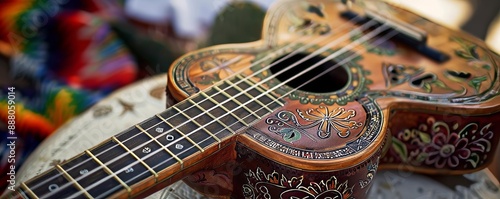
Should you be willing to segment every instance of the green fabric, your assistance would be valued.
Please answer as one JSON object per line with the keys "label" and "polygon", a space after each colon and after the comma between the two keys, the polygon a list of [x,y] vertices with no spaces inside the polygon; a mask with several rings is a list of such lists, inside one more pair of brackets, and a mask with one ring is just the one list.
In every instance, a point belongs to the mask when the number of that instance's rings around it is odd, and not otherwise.
{"label": "green fabric", "polygon": [[115,22],[111,24],[115,31],[132,53],[139,62],[142,63],[141,65],[145,67],[150,67],[147,69],[143,69],[150,73],[158,74],[167,72],[169,67],[175,59],[182,54],[175,53],[166,45],[158,42],[150,38],[146,35],[137,30],[134,26],[125,22]]}
{"label": "green fabric", "polygon": [[234,2],[223,10],[217,17],[211,30],[211,33],[207,41],[205,46],[210,46],[219,44],[234,43],[244,43],[258,40],[261,38],[263,22],[265,15],[265,11],[253,3],[239,2]]}

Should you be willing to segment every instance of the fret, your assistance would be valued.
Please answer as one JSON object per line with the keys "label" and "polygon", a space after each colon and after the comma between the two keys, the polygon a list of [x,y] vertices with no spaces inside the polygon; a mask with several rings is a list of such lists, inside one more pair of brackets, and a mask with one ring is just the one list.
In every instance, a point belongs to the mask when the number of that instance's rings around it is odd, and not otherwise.
{"label": "fret", "polygon": [[[258,96],[263,93],[265,93],[265,91],[258,86],[251,88],[255,84],[247,79],[239,75],[236,76],[236,77],[230,80],[230,82],[234,85],[238,84],[238,88],[244,91],[251,98],[262,107],[258,107],[260,108],[264,108],[269,112],[273,112],[273,110],[269,108],[267,104],[262,103],[257,97]],[[264,94],[269,97],[270,93]]]}
{"label": "fret", "polygon": [[157,182],[158,178],[158,174],[147,164],[140,158],[135,154],[127,147],[114,136],[112,137],[113,141],[117,143],[131,155],[145,167],[153,174],[155,178],[155,182]]}
{"label": "fret", "polygon": [[110,140],[91,150],[89,150],[98,160],[104,164],[104,171],[108,167],[109,171],[106,172],[110,172],[125,183],[129,187],[135,184],[152,176],[154,174],[149,171],[147,167],[142,164],[123,148],[119,146],[116,142],[111,139]]}
{"label": "fret", "polygon": [[92,198],[94,197],[90,196],[88,192],[74,179],[59,165],[56,165],[56,169],[61,173],[63,173],[64,177],[69,181],[73,182],[76,187],[88,198]]}
{"label": "fret", "polygon": [[[242,93],[235,89],[234,87],[227,83],[229,81],[225,81],[221,84],[212,88],[218,93],[213,98],[217,101],[222,102],[219,104],[221,107],[231,111],[231,113],[239,119],[246,126],[250,126],[249,124],[259,120],[260,116],[246,106],[254,100],[253,100]],[[229,101],[222,103],[223,101],[229,99]],[[244,97],[249,99],[241,99]]]}
{"label": "fret", "polygon": [[211,89],[204,92],[209,96],[211,97],[207,98],[218,105],[218,106],[231,115],[235,118],[245,126],[249,126],[242,118],[250,114],[248,113],[250,112],[246,112],[242,109],[240,109],[242,105],[238,102],[232,99],[230,99],[231,97],[221,89],[217,86],[213,86],[214,89]]}
{"label": "fret", "polygon": [[152,138],[147,134],[140,130],[138,127],[134,126],[135,127],[131,128],[116,136],[116,139],[120,141],[123,145],[130,149],[133,153],[135,155],[141,159],[154,170],[154,172],[158,173],[168,167],[178,163],[182,163],[182,161],[179,162],[175,156],[170,155],[171,153],[166,150],[156,140]]}
{"label": "fret", "polygon": [[[188,119],[183,116],[172,109],[169,109],[176,117],[170,119],[168,124],[164,122],[161,118],[157,117],[150,118],[150,120],[157,124],[152,128],[146,123],[142,123],[139,125],[142,129],[146,129],[145,132],[150,134],[153,137],[157,137],[156,140],[172,152],[181,159],[186,158],[201,151],[195,146],[194,142],[189,141],[187,136],[183,136],[183,132],[190,132],[197,128],[191,123],[187,122]],[[177,126],[174,128],[171,126]],[[147,128],[145,127],[149,127],[149,131]]]}
{"label": "fret", "polygon": [[124,182],[111,170],[103,163],[93,154],[89,150],[85,150],[85,153],[90,156],[93,160],[99,164],[108,175],[110,175],[122,185],[127,191],[130,198],[131,188]]}
{"label": "fret", "polygon": [[[247,107],[248,103],[244,105],[245,102],[251,102],[256,100],[251,99],[251,95],[249,98],[248,96],[249,94],[241,90],[236,90],[237,87],[229,81],[225,80],[222,84],[218,86],[214,86],[214,89],[229,99],[234,98],[228,102],[222,104],[224,104],[228,103],[229,107],[228,108],[233,111],[236,115],[243,115],[243,117],[239,117],[243,119],[241,120],[246,120],[245,123],[249,126],[248,124],[253,122],[261,118],[261,117]],[[230,103],[231,101],[236,105],[231,106],[233,103]],[[251,115],[255,116],[253,117],[249,116]],[[220,87],[220,86],[225,86],[221,88]],[[242,108],[245,110],[240,110]]]}
{"label": "fret", "polygon": [[[190,142],[202,152],[204,152],[204,149],[201,147],[188,136],[182,132],[182,131],[175,127],[161,116],[157,114],[156,116],[161,119],[164,123],[168,124],[171,128],[177,131],[181,136],[181,138],[185,138],[186,139]],[[174,107],[171,108],[178,110],[177,111],[186,117],[189,118],[189,116],[188,116],[174,106]],[[185,131],[188,132],[192,132],[188,134],[191,134],[193,133],[193,131]],[[189,121],[188,119],[187,121]]]}
{"label": "fret", "polygon": [[214,120],[209,116],[208,115],[209,113],[205,110],[203,110],[200,106],[190,99],[188,99],[183,103],[190,105],[191,108],[187,111],[187,115],[191,114],[196,115],[196,118],[192,116],[189,116],[196,119],[192,120],[194,124],[218,143],[218,147],[220,150],[221,146],[221,140],[213,133],[209,130],[207,129],[212,129],[213,132],[217,133],[217,132],[225,130],[223,126],[216,122],[211,122]]}
{"label": "fret", "polygon": [[248,79],[246,79],[240,75],[236,75],[237,78],[235,78],[230,81],[235,81],[238,79],[242,79],[245,84],[239,84],[240,87],[245,90],[248,90],[247,94],[248,93],[254,97],[255,98],[260,95],[264,93],[265,93],[267,94],[264,95],[259,97],[259,100],[267,106],[265,107],[269,107],[272,113],[274,109],[279,107],[284,106],[284,102],[281,100],[272,95],[268,92],[267,93],[266,92],[261,86],[256,86],[252,89],[247,89],[253,86],[251,85],[255,85],[255,83]]}
{"label": "fret", "polygon": [[177,104],[180,106],[187,105],[191,104],[195,106],[190,108],[185,114],[192,115],[197,115],[195,122],[197,122],[199,126],[203,125],[206,130],[206,132],[219,142],[219,149],[221,140],[235,133],[235,132],[219,120],[213,115],[208,111],[199,105],[207,98],[201,98],[204,96],[196,96],[195,98],[189,99],[183,103]]}
{"label": "fret", "polygon": [[[206,93],[202,92],[200,94],[208,100],[203,100],[205,101],[201,102],[200,106],[207,110],[208,110],[212,109],[211,114],[215,117],[212,119],[219,121],[226,129],[230,129],[233,134],[240,129],[246,126],[242,123],[241,123],[239,119],[233,114],[225,114],[229,112],[229,111],[222,106],[218,106],[219,102],[218,102],[209,96],[215,92],[217,92],[211,89]],[[205,108],[205,107],[209,107],[210,108]]]}
{"label": "fret", "polygon": [[[235,96],[239,93],[244,93],[244,95],[240,95],[235,98],[240,102],[244,102],[248,103],[244,106],[246,107],[259,119],[261,119],[263,115],[267,113],[264,109],[269,110],[267,111],[272,112],[272,110],[253,96],[239,86],[240,85],[244,86],[245,82],[240,82],[239,84],[226,80],[225,82],[230,85],[231,89],[227,89],[229,94],[233,96]],[[261,111],[261,110],[265,113],[258,114],[257,112]]]}
{"label": "fret", "polygon": [[[27,190],[29,195],[30,195],[34,198],[68,198],[75,193],[83,193],[71,198],[87,198],[83,192],[76,187],[74,183],[69,181],[56,169],[52,168],[52,169],[46,172],[41,176],[37,178],[24,183],[23,188]],[[52,179],[48,181],[45,179]]]}
{"label": "fret", "polygon": [[[28,188],[28,187],[25,183],[21,183],[20,187],[21,195],[23,195],[23,197],[28,198],[39,199],[37,196],[37,195],[34,194],[32,190]],[[29,197],[27,196],[26,193],[29,195],[31,196]]]}
{"label": "fret", "polygon": [[[190,116],[183,112],[178,108],[176,107],[177,105],[175,106],[160,114],[159,113],[155,119],[154,117],[155,121],[160,121],[160,125],[166,126],[167,131],[168,130],[173,131],[172,128],[173,129],[178,132],[180,131],[180,134],[192,134],[192,132],[199,130],[197,125],[193,122],[193,120]],[[199,115],[194,116],[197,118],[198,116]],[[194,140],[197,141],[199,140]]]}
{"label": "fret", "polygon": [[[231,121],[238,122],[233,116],[229,115],[220,118],[216,118],[213,114],[220,114],[214,111],[221,111],[221,114],[226,112],[218,106],[213,110],[209,112],[203,112],[196,107],[191,106],[186,102],[182,102],[175,105],[180,110],[187,110],[183,112],[189,117],[185,116],[175,109],[172,109],[161,114],[162,117],[166,119],[171,117],[171,115],[175,115],[179,116],[176,120],[170,119],[169,122],[173,125],[185,132],[196,131],[200,132],[196,134],[203,135],[200,130],[198,125],[191,121],[186,125],[179,126],[186,121],[190,119],[187,117],[196,118],[195,121],[201,124],[206,124],[211,123],[206,127],[213,128],[220,128],[222,125],[222,129],[228,128],[228,126],[225,126],[221,119],[226,119]],[[204,145],[208,145],[214,143],[214,139],[209,142],[204,142],[200,144]],[[218,137],[223,139],[215,132],[213,133]],[[204,101],[211,104],[214,104],[208,100]],[[201,136],[199,137],[207,138],[207,136]],[[198,138],[192,137],[195,139],[200,139]],[[203,105],[206,103],[200,103]]]}
{"label": "fret", "polygon": [[144,134],[148,136],[158,144],[171,156],[177,160],[180,164],[182,169],[184,168],[184,164],[182,160],[164,145],[158,141],[155,137],[152,136],[148,133],[143,128],[138,125],[135,126],[142,131],[141,132],[145,133]]}
{"label": "fret", "polygon": [[[78,156],[63,164],[59,166],[65,170],[67,174],[73,178],[79,185],[85,189],[87,193],[93,197],[97,197],[101,195],[106,192],[118,191],[123,188],[120,183],[114,178],[108,178],[109,174],[105,172],[101,166],[90,156],[84,153],[83,153]],[[99,178],[101,180],[94,181]]]}
{"label": "fret", "polygon": [[[194,141],[203,147],[207,147],[213,144],[218,143],[220,148],[221,141],[214,133],[225,130],[223,126],[216,122],[210,117],[208,112],[204,112],[199,109],[197,104],[194,103],[190,98],[188,101],[182,102],[173,107],[174,111],[180,113],[186,118],[190,118],[190,121],[192,129],[187,129],[189,133],[188,136]],[[184,109],[186,111],[180,111]]]}

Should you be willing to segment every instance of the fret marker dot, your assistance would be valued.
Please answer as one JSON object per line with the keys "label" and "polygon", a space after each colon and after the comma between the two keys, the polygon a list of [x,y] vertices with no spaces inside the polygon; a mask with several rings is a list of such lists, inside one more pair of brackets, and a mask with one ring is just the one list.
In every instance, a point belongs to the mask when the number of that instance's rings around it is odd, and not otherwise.
{"label": "fret marker dot", "polygon": [[172,135],[167,135],[166,137],[167,141],[171,141],[174,140],[174,136]]}
{"label": "fret marker dot", "polygon": [[48,189],[50,190],[48,191],[52,191],[51,192],[56,190],[60,187],[56,184],[52,184],[50,185],[49,185]]}
{"label": "fret marker dot", "polygon": [[161,133],[165,130],[164,129],[159,127],[155,129],[156,132]]}
{"label": "fret marker dot", "polygon": [[86,169],[84,169],[80,171],[80,174],[83,175],[88,173],[89,171]]}
{"label": "fret marker dot", "polygon": [[147,147],[143,148],[142,152],[146,154],[150,153],[151,152],[151,148]]}
{"label": "fret marker dot", "polygon": [[130,173],[134,172],[134,169],[132,167],[128,168],[125,172],[126,173]]}
{"label": "fret marker dot", "polygon": [[184,146],[180,144],[176,144],[175,147],[177,149],[182,149]]}

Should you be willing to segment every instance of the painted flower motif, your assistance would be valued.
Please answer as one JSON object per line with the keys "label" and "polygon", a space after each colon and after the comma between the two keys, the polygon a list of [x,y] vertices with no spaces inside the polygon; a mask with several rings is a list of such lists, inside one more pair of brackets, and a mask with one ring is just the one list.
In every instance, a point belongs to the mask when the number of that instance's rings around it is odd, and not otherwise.
{"label": "painted flower motif", "polygon": [[[422,166],[434,168],[448,168],[452,169],[461,168],[477,168],[479,165],[484,164],[488,154],[491,150],[491,143],[494,133],[489,129],[493,123],[484,125],[477,123],[470,123],[464,124],[454,123],[451,126],[443,121],[438,121],[433,117],[429,117],[426,124],[421,124],[416,128],[402,130],[397,135],[392,138],[392,142],[391,153],[397,155],[397,159],[395,162],[399,161],[410,164],[414,166]],[[383,161],[393,161],[390,158]]]}
{"label": "painted flower motif", "polygon": [[454,168],[458,166],[460,160],[464,160],[470,157],[471,151],[467,147],[469,141],[465,138],[460,138],[458,134],[452,133],[447,135],[443,134],[437,134],[432,138],[432,143],[428,145],[424,148],[423,152],[428,154],[428,155],[425,161],[429,165],[433,164],[437,168],[443,168],[447,164],[449,167]]}
{"label": "painted flower motif", "polygon": [[330,112],[327,106],[319,106],[319,108],[314,108],[308,109],[304,111],[297,109],[299,116],[303,119],[307,121],[314,122],[309,125],[319,125],[318,127],[317,134],[320,138],[324,139],[329,137],[333,131],[336,132],[339,137],[344,138],[349,136],[351,132],[350,130],[355,129],[362,126],[362,123],[351,120],[356,114],[354,110],[346,110],[340,107]]}

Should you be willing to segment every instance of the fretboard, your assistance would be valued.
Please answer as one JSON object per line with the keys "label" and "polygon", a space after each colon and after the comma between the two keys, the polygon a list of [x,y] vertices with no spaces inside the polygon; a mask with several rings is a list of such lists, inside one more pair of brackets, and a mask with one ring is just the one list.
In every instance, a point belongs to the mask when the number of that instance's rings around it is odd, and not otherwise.
{"label": "fretboard", "polygon": [[77,156],[22,184],[18,189],[20,194],[28,198],[104,198],[125,190],[130,197],[142,191],[148,186],[133,186],[139,184],[155,184],[169,178],[172,172],[165,171],[176,166],[181,170],[192,165],[187,165],[185,160],[196,155],[203,155],[207,157],[206,150],[211,147],[220,147],[221,143],[272,112],[285,103],[271,94],[265,94],[264,89],[241,77],[237,77],[224,81],[179,103],[164,111],[116,135],[97,146],[82,153]]}

